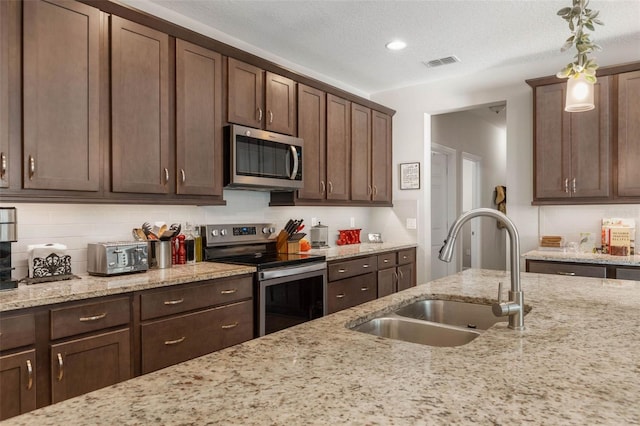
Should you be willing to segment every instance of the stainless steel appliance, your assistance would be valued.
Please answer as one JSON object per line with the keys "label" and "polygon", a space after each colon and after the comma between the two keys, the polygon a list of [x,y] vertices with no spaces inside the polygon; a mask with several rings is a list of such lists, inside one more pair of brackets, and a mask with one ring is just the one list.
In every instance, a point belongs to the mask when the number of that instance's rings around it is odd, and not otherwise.
{"label": "stainless steel appliance", "polygon": [[318,222],[317,225],[312,227],[310,231],[311,245],[312,248],[328,248],[328,227]]}
{"label": "stainless steel appliance", "polygon": [[261,336],[299,324],[325,315],[327,311],[327,268],[325,256],[302,254],[279,254],[276,249],[276,230],[274,224],[254,223],[246,224],[207,225],[201,227],[201,233],[204,237],[203,246],[203,258],[207,261],[255,266],[257,271],[254,275],[254,335]]}
{"label": "stainless steel appliance", "polygon": [[148,270],[148,246],[146,241],[144,242],[112,242],[92,243],[88,244],[87,259],[87,272],[92,275],[108,276],[134,272],[143,272]]}
{"label": "stainless steel appliance", "polygon": [[270,191],[275,190],[292,191],[303,187],[302,172],[303,168],[302,159],[303,139],[237,125],[225,126],[225,186],[231,188],[262,190]]}
{"label": "stainless steel appliance", "polygon": [[17,280],[13,280],[11,276],[13,269],[11,255],[12,257],[11,243],[17,241],[17,212],[15,207],[0,207],[0,290],[17,288],[18,284]]}

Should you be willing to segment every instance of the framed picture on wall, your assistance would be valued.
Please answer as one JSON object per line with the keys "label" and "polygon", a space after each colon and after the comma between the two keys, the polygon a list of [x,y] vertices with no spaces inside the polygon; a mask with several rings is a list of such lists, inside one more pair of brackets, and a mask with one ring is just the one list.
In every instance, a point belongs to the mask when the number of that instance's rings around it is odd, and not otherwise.
{"label": "framed picture on wall", "polygon": [[414,163],[400,163],[400,190],[416,189],[420,189],[420,165],[419,161]]}

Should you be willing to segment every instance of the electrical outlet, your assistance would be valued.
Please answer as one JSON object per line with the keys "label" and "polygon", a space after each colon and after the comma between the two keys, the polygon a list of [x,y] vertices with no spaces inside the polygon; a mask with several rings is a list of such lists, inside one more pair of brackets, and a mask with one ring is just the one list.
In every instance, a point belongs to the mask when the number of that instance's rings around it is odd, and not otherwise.
{"label": "electrical outlet", "polygon": [[409,229],[416,229],[417,227],[417,222],[416,218],[407,218],[406,221],[406,228]]}
{"label": "electrical outlet", "polygon": [[311,217],[311,224],[312,226],[316,226],[318,223],[318,222],[317,218],[313,217],[312,219]]}
{"label": "electrical outlet", "polygon": [[351,228],[355,228],[355,219],[356,218],[352,217],[350,219],[350,226]]}

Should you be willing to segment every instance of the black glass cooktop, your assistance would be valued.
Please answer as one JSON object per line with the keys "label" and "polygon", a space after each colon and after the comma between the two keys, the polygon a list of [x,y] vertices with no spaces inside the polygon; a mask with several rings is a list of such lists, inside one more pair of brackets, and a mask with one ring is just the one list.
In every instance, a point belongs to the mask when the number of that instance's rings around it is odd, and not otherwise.
{"label": "black glass cooktop", "polygon": [[320,262],[324,262],[327,258],[321,255],[301,254],[266,253],[265,253],[255,253],[257,254],[242,255],[210,260],[215,262],[255,266],[259,269],[268,269],[272,268],[293,266],[307,263]]}

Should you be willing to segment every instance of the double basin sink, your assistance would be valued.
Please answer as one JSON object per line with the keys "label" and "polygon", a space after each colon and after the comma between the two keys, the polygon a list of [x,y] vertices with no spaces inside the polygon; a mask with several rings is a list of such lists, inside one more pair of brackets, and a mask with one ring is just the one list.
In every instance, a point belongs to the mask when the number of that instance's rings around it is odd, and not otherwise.
{"label": "double basin sink", "polygon": [[496,317],[493,313],[490,305],[449,300],[434,299],[418,301],[398,309],[381,317],[375,318],[352,328],[357,331],[377,336],[409,342],[433,346],[448,347],[459,346],[469,343],[480,335],[483,331],[488,329],[498,322],[508,322],[508,317]]}

